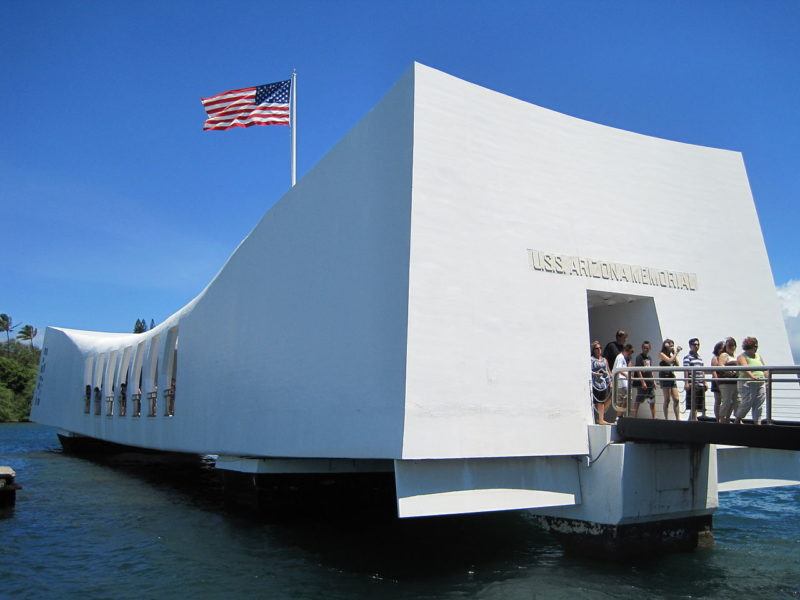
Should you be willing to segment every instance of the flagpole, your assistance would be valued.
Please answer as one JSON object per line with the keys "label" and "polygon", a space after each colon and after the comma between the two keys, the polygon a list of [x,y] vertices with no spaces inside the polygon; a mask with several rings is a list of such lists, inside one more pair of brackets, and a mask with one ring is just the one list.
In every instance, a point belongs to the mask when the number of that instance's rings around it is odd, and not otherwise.
{"label": "flagpole", "polygon": [[291,186],[294,187],[296,183],[296,142],[297,120],[296,104],[297,84],[296,72],[294,68],[291,77],[291,105],[290,109],[291,115],[291,138],[290,142],[291,146]]}

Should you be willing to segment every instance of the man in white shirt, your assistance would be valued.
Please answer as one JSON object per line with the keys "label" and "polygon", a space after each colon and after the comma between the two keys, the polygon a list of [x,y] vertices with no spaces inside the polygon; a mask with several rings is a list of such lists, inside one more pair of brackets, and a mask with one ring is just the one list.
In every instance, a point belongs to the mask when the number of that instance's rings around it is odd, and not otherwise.
{"label": "man in white shirt", "polygon": [[[616,382],[616,404],[622,406],[627,406],[628,398],[628,384],[631,372],[620,372],[614,379]],[[622,351],[617,356],[614,362],[612,373],[622,368],[630,367],[630,360],[634,350],[633,346],[629,343],[624,345]],[[617,409],[618,416],[622,414],[622,410]]]}

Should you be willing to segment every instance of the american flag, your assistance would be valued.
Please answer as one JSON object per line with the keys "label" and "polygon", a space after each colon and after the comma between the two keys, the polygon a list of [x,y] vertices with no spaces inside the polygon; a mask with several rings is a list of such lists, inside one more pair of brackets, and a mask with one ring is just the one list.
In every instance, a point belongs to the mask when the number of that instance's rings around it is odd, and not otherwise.
{"label": "american flag", "polygon": [[248,127],[256,125],[290,125],[290,101],[291,79],[253,87],[227,91],[201,100],[208,117],[204,124],[203,130],[225,130],[236,127]]}

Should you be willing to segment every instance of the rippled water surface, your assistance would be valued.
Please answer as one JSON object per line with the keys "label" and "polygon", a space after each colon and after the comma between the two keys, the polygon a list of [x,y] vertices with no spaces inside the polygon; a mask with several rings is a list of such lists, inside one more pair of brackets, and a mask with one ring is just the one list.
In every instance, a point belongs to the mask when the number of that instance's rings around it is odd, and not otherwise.
{"label": "rippled water surface", "polygon": [[225,509],[217,480],[208,468],[157,464],[144,467],[121,459],[106,464],[62,454],[54,429],[36,425],[0,425],[0,464],[13,466],[24,489],[18,495],[17,508],[0,517],[0,598],[219,598],[252,597],[279,598],[569,598],[800,598],[800,486],[723,494],[714,519],[716,546],[691,553],[609,562],[565,555],[560,545],[522,513],[502,513],[462,517],[401,521],[387,518],[291,519],[266,522]]}

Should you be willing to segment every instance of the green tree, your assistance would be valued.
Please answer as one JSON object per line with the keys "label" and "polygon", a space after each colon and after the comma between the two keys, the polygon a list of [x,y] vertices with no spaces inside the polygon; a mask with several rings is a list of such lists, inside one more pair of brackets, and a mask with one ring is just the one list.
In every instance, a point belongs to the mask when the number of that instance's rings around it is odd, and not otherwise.
{"label": "green tree", "polygon": [[20,420],[19,409],[15,400],[15,396],[11,390],[10,390],[0,383],[0,422],[12,421],[16,421]]}
{"label": "green tree", "polygon": [[35,370],[25,366],[13,358],[0,357],[0,383],[16,394],[24,393],[29,384],[32,375],[35,380]]}
{"label": "green tree", "polygon": [[27,368],[37,369],[40,361],[41,350],[35,346],[27,345],[13,339],[10,342],[9,351],[5,357],[17,362],[20,365]]}
{"label": "green tree", "polygon": [[37,368],[33,366],[38,354],[38,349],[25,346],[16,342],[12,342],[13,355],[9,357],[0,357],[0,421],[17,421],[26,420],[29,416],[32,397],[36,382]]}
{"label": "green tree", "polygon": [[151,317],[150,325],[149,329],[154,329],[155,325],[154,321]]}
{"label": "green tree", "polygon": [[143,333],[146,329],[144,322],[140,319],[137,319],[133,330],[133,333]]}
{"label": "green tree", "polygon": [[6,348],[9,353],[10,335],[11,331],[16,328],[12,324],[12,319],[9,315],[4,313],[0,313],[0,331],[6,332],[7,340]]}
{"label": "green tree", "polygon": [[31,347],[33,344],[33,340],[38,333],[38,329],[33,326],[29,324],[27,324],[21,328],[17,335],[17,338],[23,340],[29,340]]}
{"label": "green tree", "polygon": [[22,393],[18,394],[9,389],[0,383],[0,422],[9,421],[24,421],[28,419],[30,413],[31,401],[31,395]]}

